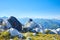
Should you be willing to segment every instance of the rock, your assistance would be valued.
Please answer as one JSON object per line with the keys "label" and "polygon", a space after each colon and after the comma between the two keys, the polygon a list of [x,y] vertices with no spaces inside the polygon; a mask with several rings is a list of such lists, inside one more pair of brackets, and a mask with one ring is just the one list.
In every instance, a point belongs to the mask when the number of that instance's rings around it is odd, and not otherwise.
{"label": "rock", "polygon": [[26,27],[28,31],[33,32],[43,32],[42,27],[42,26],[36,23],[31,19],[29,19],[29,21],[24,25],[25,29]]}
{"label": "rock", "polygon": [[14,39],[9,39],[12,40]]}
{"label": "rock", "polygon": [[0,19],[0,25],[2,25],[3,19]]}
{"label": "rock", "polygon": [[36,27],[36,23],[31,20],[33,19],[29,19],[29,21],[23,26],[26,28],[28,28],[28,30],[32,29]]}
{"label": "rock", "polygon": [[29,37],[30,36],[30,32],[27,32],[27,34],[26,32],[24,36]]}
{"label": "rock", "polygon": [[25,40],[31,40],[31,37],[27,37],[27,39]]}
{"label": "rock", "polygon": [[0,32],[3,32],[5,30],[1,28],[3,28],[0,24]]}
{"label": "rock", "polygon": [[2,25],[5,26],[6,29],[8,29],[12,27],[10,23],[6,20],[4,20]]}
{"label": "rock", "polygon": [[8,20],[8,21],[12,26],[12,28],[14,28],[18,30],[18,31],[22,31],[22,25],[15,17],[11,16]]}
{"label": "rock", "polygon": [[38,34],[34,33],[33,32],[33,36],[36,36]]}
{"label": "rock", "polygon": [[57,31],[54,29],[45,29],[45,33],[52,34],[57,34]]}
{"label": "rock", "polygon": [[23,37],[22,33],[21,33],[17,30],[13,28],[9,28],[11,29],[7,30],[10,34],[12,36],[19,36],[17,37],[21,38]]}
{"label": "rock", "polygon": [[52,35],[53,34],[57,34],[57,32],[54,28],[53,30],[51,30]]}
{"label": "rock", "polygon": [[3,20],[2,25],[0,25],[0,29],[6,30],[10,28],[11,28],[11,27],[10,23],[6,20]]}
{"label": "rock", "polygon": [[0,32],[1,32],[5,31],[5,27],[1,25],[0,26]]}
{"label": "rock", "polygon": [[60,33],[60,28],[57,28],[56,30],[59,35]]}

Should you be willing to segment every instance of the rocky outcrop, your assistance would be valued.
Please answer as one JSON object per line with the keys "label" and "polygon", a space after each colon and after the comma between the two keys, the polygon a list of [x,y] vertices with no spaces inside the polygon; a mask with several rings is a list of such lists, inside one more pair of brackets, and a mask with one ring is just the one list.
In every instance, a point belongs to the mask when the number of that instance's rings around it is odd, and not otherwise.
{"label": "rocky outcrop", "polygon": [[22,25],[15,17],[11,16],[8,20],[8,21],[12,26],[12,28],[14,28],[18,30],[18,31],[22,31]]}

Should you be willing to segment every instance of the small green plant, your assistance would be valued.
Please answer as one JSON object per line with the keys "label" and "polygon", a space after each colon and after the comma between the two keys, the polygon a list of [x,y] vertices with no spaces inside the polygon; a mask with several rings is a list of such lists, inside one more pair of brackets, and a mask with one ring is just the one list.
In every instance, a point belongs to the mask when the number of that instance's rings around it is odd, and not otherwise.
{"label": "small green plant", "polygon": [[50,32],[50,30],[48,30],[44,33],[47,34],[51,33]]}
{"label": "small green plant", "polygon": [[18,40],[20,39],[16,36],[12,39],[14,40]]}

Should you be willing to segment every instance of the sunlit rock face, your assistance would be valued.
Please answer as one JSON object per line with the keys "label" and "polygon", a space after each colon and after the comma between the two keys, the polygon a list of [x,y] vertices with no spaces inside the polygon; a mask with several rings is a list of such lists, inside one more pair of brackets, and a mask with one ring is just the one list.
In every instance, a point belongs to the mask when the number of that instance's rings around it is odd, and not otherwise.
{"label": "sunlit rock face", "polygon": [[10,23],[6,20],[5,19],[2,23],[2,25],[0,25],[0,28],[6,30],[10,28],[11,28],[11,27]]}
{"label": "sunlit rock face", "polygon": [[7,20],[1,19],[0,20],[0,32],[4,31],[10,28],[11,26]]}
{"label": "sunlit rock face", "polygon": [[4,29],[4,26],[2,26],[3,20],[3,19],[0,18],[0,32],[4,31],[3,27]]}
{"label": "sunlit rock face", "polygon": [[56,30],[54,29],[52,29],[50,33],[53,34],[58,34]]}
{"label": "sunlit rock face", "polygon": [[4,31],[3,27],[4,28],[1,24],[0,27],[0,32],[3,32]]}
{"label": "sunlit rock face", "polygon": [[10,34],[12,36],[17,36],[21,38],[23,37],[22,33],[21,33],[17,30],[13,28],[9,28],[11,29],[7,30]]}
{"label": "sunlit rock face", "polygon": [[60,33],[60,28],[57,28],[56,30],[59,35]]}
{"label": "sunlit rock face", "polygon": [[56,30],[57,29],[45,29],[44,33],[45,31],[45,33],[48,32],[48,34],[58,34]]}
{"label": "sunlit rock face", "polygon": [[6,26],[7,30],[8,29],[12,27],[10,23],[6,20],[3,21],[3,26]]}
{"label": "sunlit rock face", "polygon": [[43,30],[42,26],[38,24],[33,21],[31,20],[33,19],[29,19],[29,20],[24,26],[25,29],[26,27],[28,31],[37,32],[43,32]]}

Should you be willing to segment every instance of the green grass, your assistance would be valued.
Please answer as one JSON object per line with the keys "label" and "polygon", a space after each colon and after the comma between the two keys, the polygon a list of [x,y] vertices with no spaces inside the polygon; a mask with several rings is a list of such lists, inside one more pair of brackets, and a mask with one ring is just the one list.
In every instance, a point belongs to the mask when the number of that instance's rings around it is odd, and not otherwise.
{"label": "green grass", "polygon": [[[60,40],[60,35],[56,34],[42,34],[40,33],[35,36],[31,34],[34,34],[32,33],[27,33],[27,35],[25,36],[26,38],[29,37],[33,40]],[[25,32],[24,36],[25,34],[26,34]]]}
{"label": "green grass", "polygon": [[[45,34],[39,33],[35,36],[34,37],[33,33],[29,32],[25,33],[22,33],[26,38],[23,39],[26,40],[29,36],[31,39],[32,40],[60,40],[60,35],[56,34]],[[2,32],[0,35],[0,40],[9,40],[10,38],[10,34],[9,33],[5,31],[6,32]],[[16,40],[21,39],[19,38],[16,36],[11,39]]]}

